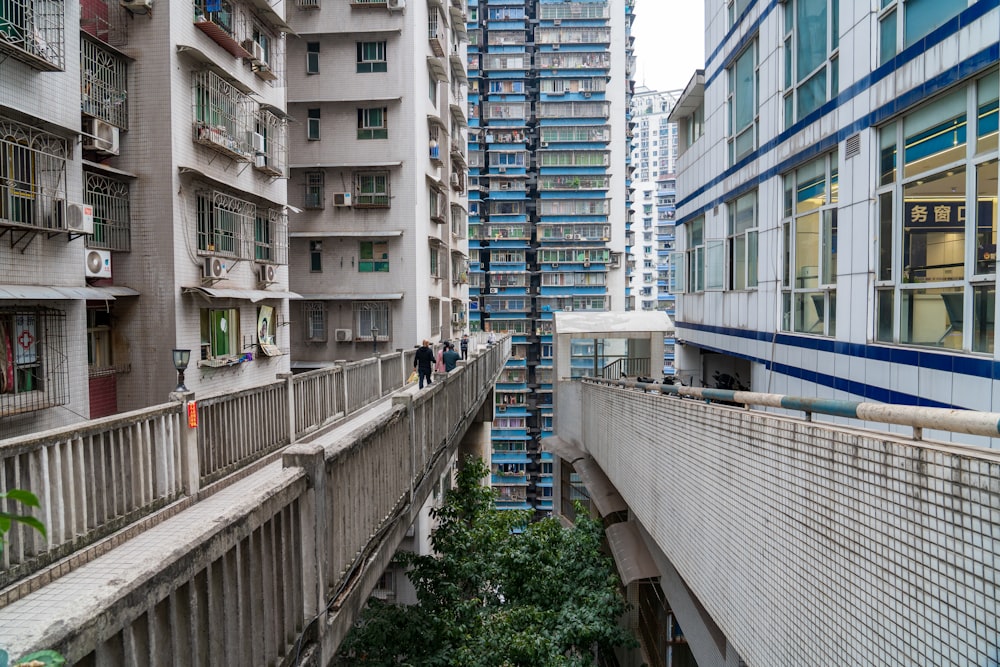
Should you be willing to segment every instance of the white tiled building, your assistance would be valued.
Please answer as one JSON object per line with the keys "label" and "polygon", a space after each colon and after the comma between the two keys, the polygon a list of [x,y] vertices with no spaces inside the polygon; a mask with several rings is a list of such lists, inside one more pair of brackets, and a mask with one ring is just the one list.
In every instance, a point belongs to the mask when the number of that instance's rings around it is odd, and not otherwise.
{"label": "white tiled building", "polygon": [[678,353],[677,374],[683,379],[713,385],[715,373],[730,375],[757,391],[909,404],[1000,410],[995,378],[1000,377],[995,340],[997,218],[997,118],[1000,11],[995,1],[887,2],[878,3],[793,0],[783,3],[737,0],[706,3],[707,55],[704,76],[691,82],[672,117],[681,127],[678,191],[678,245],[686,262],[686,292],[677,299],[677,338],[688,343]]}
{"label": "white tiled building", "polygon": [[286,135],[283,7],[258,0],[193,0],[176,2],[88,0],[60,3],[29,0],[0,2],[0,143],[4,147],[0,167],[0,254],[0,438],[162,402],[177,384],[171,349],[192,350],[185,384],[200,395],[254,386],[289,369],[287,285]]}
{"label": "white tiled building", "polygon": [[293,307],[292,348],[297,368],[310,368],[339,359],[352,359],[414,346],[422,339],[457,339],[465,329],[468,279],[466,121],[466,18],[464,2],[362,2],[298,0],[288,18],[299,37],[288,44],[289,112],[296,120],[290,132],[290,203],[303,211],[291,218],[291,287],[304,298]]}

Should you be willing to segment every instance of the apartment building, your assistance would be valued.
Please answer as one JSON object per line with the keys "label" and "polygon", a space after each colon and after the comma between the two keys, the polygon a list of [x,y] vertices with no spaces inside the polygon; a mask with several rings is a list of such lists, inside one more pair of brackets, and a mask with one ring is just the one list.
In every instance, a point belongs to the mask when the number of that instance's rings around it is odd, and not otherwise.
{"label": "apartment building", "polygon": [[628,141],[624,133],[634,60],[630,55],[631,4],[620,0],[589,2],[546,2],[542,0],[480,0],[469,5],[469,138],[470,190],[469,212],[470,264],[470,329],[513,335],[513,354],[496,386],[492,444],[492,482],[501,508],[528,508],[547,513],[552,507],[552,455],[539,450],[538,439],[552,433],[552,324],[553,312],[625,310],[626,165]]}
{"label": "apartment building", "polygon": [[295,369],[309,369],[341,359],[355,359],[417,345],[421,339],[454,340],[467,330],[468,260],[466,70],[467,17],[463,0],[435,1],[298,0],[289,11],[289,22],[297,34],[288,47],[288,111],[296,121],[290,131],[290,203],[300,210],[290,221],[291,288],[303,298],[293,308],[291,335]]}
{"label": "apartment building", "polygon": [[259,0],[196,0],[169,3],[146,0],[55,2],[26,0],[0,3],[0,141],[4,147],[0,165],[0,263],[4,276],[0,299],[0,438],[159,403],[178,385],[171,350],[190,351],[185,386],[200,395],[254,386],[288,370],[287,288],[286,127],[283,64],[286,26],[282,8]]}
{"label": "apartment building", "polygon": [[779,3],[737,0],[706,5],[707,69],[695,75],[671,117],[681,128],[678,189],[678,269],[677,337],[687,343],[678,353],[678,375],[711,384],[732,379],[757,391],[915,405],[1000,410],[995,336],[1000,8],[996,1],[919,3],[881,2],[875,10],[868,3],[798,0]]}

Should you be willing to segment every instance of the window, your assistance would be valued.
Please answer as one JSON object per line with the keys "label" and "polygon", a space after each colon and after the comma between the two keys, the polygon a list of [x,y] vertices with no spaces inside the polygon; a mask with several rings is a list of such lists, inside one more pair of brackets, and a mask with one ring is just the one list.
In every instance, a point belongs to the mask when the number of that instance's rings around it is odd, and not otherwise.
{"label": "window", "polygon": [[387,72],[386,47],[386,41],[377,41],[375,42],[357,42],[357,60],[356,71],[359,73]]}
{"label": "window", "polygon": [[373,329],[377,331],[375,335],[378,341],[390,341],[391,335],[390,302],[386,301],[362,301],[353,303],[354,323],[357,336],[365,338],[372,336]]}
{"label": "window", "polygon": [[727,5],[728,25],[733,26],[750,4],[752,0],[728,0]]}
{"label": "window", "polygon": [[306,63],[306,74],[310,75],[319,73],[320,71],[319,59],[320,51],[320,42],[307,42]]}
{"label": "window", "polygon": [[389,272],[389,265],[387,247],[387,243],[383,242],[362,241],[360,244],[359,264],[358,265],[359,272]]}
{"label": "window", "polygon": [[90,172],[84,172],[84,201],[93,207],[94,225],[94,234],[86,237],[86,247],[126,251],[130,250],[130,206],[129,187],[127,183]]}
{"label": "window", "polygon": [[309,209],[321,209],[325,208],[325,172],[321,171],[306,171],[304,174],[305,181],[304,190],[304,208]]}
{"label": "window", "polygon": [[387,120],[387,107],[377,107],[375,108],[363,108],[357,110],[357,137],[359,140],[388,139]]}
{"label": "window", "polygon": [[739,56],[728,70],[729,157],[731,165],[757,148],[756,129],[757,125],[759,81],[757,66],[757,43],[755,39]]}
{"label": "window", "polygon": [[307,110],[307,140],[320,140],[320,123],[321,111],[317,108]]}
{"label": "window", "polygon": [[326,315],[326,306],[325,302],[319,301],[302,302],[302,312],[304,324],[303,334],[305,342],[325,342],[327,338]]}
{"label": "window", "polygon": [[876,340],[993,353],[997,232],[997,141],[998,73],[994,71],[971,84],[945,94],[879,129],[878,235],[876,281]]}
{"label": "window", "polygon": [[310,265],[310,272],[317,273],[322,272],[322,241],[309,241]]}
{"label": "window", "polygon": [[728,204],[728,233],[727,244],[729,283],[729,290],[741,290],[757,287],[757,191],[742,196]]}
{"label": "window", "polygon": [[958,14],[969,5],[968,0],[881,0],[879,19],[879,63],[884,64],[903,49],[914,44],[933,30]]}
{"label": "window", "polygon": [[783,289],[783,329],[830,336],[835,335],[837,258],[838,153],[832,153],[807,163],[784,176],[783,231],[784,248],[782,281]]}
{"label": "window", "polygon": [[0,122],[0,226],[8,224],[41,228],[60,229],[64,227],[67,147],[65,141],[47,133],[11,122]]}
{"label": "window", "polygon": [[687,284],[687,292],[702,292],[705,288],[705,254],[704,231],[704,217],[700,216],[686,225],[687,237],[686,262],[689,269]]}
{"label": "window", "polygon": [[5,360],[0,377],[0,415],[10,415],[65,404],[69,399],[68,371],[65,359],[68,352],[65,330],[65,311],[46,308],[21,307],[17,308],[0,308],[0,358]]}
{"label": "window", "polygon": [[786,128],[816,109],[838,92],[839,84],[838,56],[839,38],[839,0],[788,0],[784,5],[785,36],[784,41],[784,112]]}
{"label": "window", "polygon": [[200,313],[201,319],[201,360],[230,360],[240,356],[240,326],[239,309],[202,309]]}
{"label": "window", "polygon": [[245,232],[256,220],[256,207],[251,203],[219,191],[198,191],[197,196],[197,232],[198,250],[202,253],[235,258],[245,257],[243,245]]}
{"label": "window", "polygon": [[355,174],[355,191],[353,203],[354,208],[389,208],[390,204],[389,187],[389,172],[360,172]]}
{"label": "window", "polygon": [[441,278],[439,255],[439,249],[436,245],[432,245],[429,250],[430,270],[430,275],[435,278]]}
{"label": "window", "polygon": [[111,339],[111,314],[106,308],[87,308],[87,333],[88,369],[91,376],[104,370],[114,368],[113,357],[113,349]]}
{"label": "window", "polygon": [[0,4],[0,40],[15,50],[14,57],[41,71],[62,71],[64,67],[64,2],[49,3],[38,0],[6,0]]}
{"label": "window", "polygon": [[254,259],[258,262],[283,265],[287,263],[287,215],[282,209],[269,209],[257,208],[254,224]]}

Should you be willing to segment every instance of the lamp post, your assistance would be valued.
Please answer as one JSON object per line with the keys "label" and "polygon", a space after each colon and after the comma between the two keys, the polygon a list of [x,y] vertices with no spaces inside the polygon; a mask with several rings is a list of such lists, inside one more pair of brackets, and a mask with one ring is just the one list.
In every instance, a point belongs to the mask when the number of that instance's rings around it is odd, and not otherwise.
{"label": "lamp post", "polygon": [[377,355],[377,341],[378,329],[376,326],[372,326],[371,331],[372,338],[373,344],[373,353]]}
{"label": "lamp post", "polygon": [[174,392],[189,392],[184,383],[184,372],[189,364],[191,351],[188,349],[173,349],[172,354],[174,367],[177,372],[177,386]]}

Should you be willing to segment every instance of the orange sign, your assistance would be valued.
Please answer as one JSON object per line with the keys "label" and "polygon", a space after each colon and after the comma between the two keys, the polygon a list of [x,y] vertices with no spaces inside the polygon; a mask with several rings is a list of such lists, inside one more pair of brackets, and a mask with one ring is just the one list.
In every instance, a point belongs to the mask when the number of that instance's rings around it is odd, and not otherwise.
{"label": "orange sign", "polygon": [[197,428],[198,424],[198,417],[197,406],[195,401],[191,401],[187,403],[187,410],[188,426],[191,428]]}

